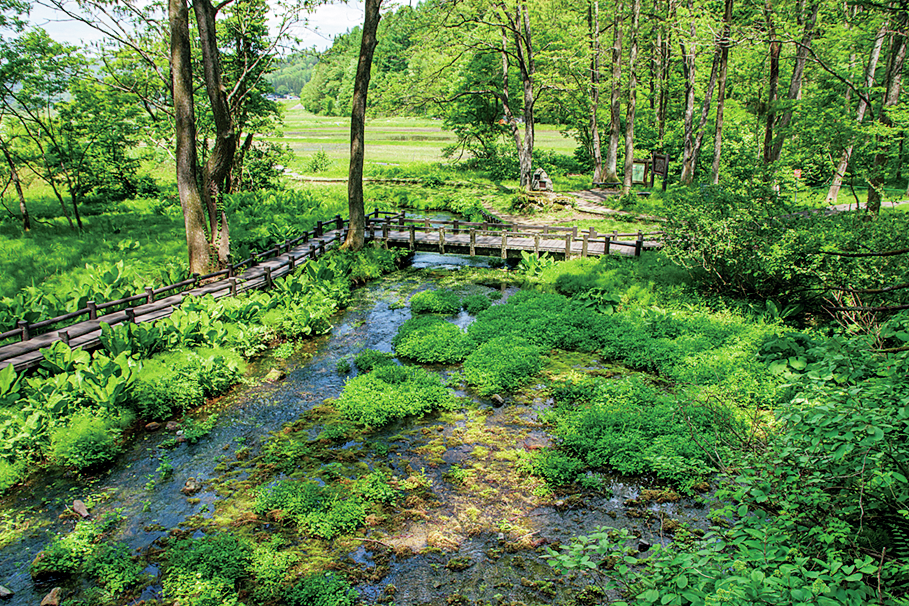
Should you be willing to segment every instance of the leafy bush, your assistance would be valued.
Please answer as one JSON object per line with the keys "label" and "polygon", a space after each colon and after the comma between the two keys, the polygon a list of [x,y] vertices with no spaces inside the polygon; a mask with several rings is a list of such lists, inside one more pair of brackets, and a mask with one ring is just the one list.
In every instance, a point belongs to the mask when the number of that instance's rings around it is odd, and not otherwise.
{"label": "leafy bush", "polygon": [[360,375],[347,382],[336,404],[346,417],[357,424],[377,428],[382,427],[394,420],[413,415],[421,415],[435,409],[454,409],[457,405],[457,400],[442,384],[438,376],[427,372],[421,368],[385,365],[376,368],[368,374]]}
{"label": "leafy bush", "polygon": [[476,342],[483,343],[500,336],[509,336],[526,339],[530,342],[541,347],[580,351],[594,351],[601,347],[603,334],[608,319],[561,295],[522,291],[511,296],[506,304],[493,306],[477,315],[477,320],[468,327],[467,334]]}
{"label": "leafy bush", "polygon": [[400,492],[389,484],[389,479],[387,475],[381,471],[376,470],[359,479],[355,486],[355,491],[367,501],[376,502],[394,505],[400,497]]}
{"label": "leafy bush", "polygon": [[415,314],[435,313],[445,315],[453,315],[458,313],[461,308],[461,300],[459,295],[455,291],[444,289],[428,290],[419,292],[413,295],[410,300],[410,304],[411,312]]}
{"label": "leafy bush", "polygon": [[425,315],[412,318],[402,324],[392,341],[393,346],[400,357],[409,358],[421,363],[440,363],[449,364],[463,361],[473,348],[473,343],[459,327],[436,315]]}
{"label": "leafy bush", "polygon": [[304,578],[287,592],[285,599],[288,606],[352,606],[358,601],[358,593],[350,587],[348,582],[338,577],[333,573],[311,575]]}
{"label": "leafy bush", "polygon": [[[584,398],[579,402],[569,399],[580,390],[562,387],[555,392],[562,408],[553,433],[559,440],[558,450],[591,469],[607,469],[630,476],[649,473],[687,489],[700,482],[730,456],[730,444],[735,431],[743,435],[744,425],[723,405],[692,404],[664,392],[637,377],[617,379],[588,379],[580,392]],[[551,455],[544,453],[540,471],[559,467],[565,457],[547,460]],[[588,398],[589,404],[578,406]]]}
{"label": "leafy bush", "polygon": [[323,539],[330,539],[342,533],[354,530],[362,524],[366,515],[363,503],[359,498],[343,498],[339,492],[318,485],[312,482],[303,482],[288,480],[281,480],[259,491],[256,498],[255,509],[257,515],[273,515],[279,510],[278,519],[286,518],[294,524]]}
{"label": "leafy bush", "polygon": [[32,562],[30,569],[31,576],[36,579],[51,575],[55,576],[72,574],[78,572],[86,561],[99,549],[99,544],[103,535],[119,523],[122,518],[115,514],[105,514],[94,520],[83,520],[78,522],[72,532],[64,535],[56,535]]}
{"label": "leafy bush", "polygon": [[481,294],[466,296],[462,302],[463,309],[467,311],[471,315],[475,315],[491,306],[491,302],[489,297]]}
{"label": "leafy bush", "polygon": [[468,383],[476,387],[481,395],[490,395],[497,392],[513,390],[525,382],[530,377],[538,373],[542,366],[539,348],[520,338],[507,336],[495,338],[483,344],[467,357],[463,364],[464,375]]}
{"label": "leafy bush", "polygon": [[84,569],[87,574],[96,579],[99,585],[112,595],[116,596],[137,587],[142,575],[142,566],[132,558],[129,547],[124,543],[105,543],[99,546],[86,560]]}
{"label": "leafy bush", "polygon": [[229,533],[217,533],[197,539],[187,539],[174,543],[167,552],[168,567],[163,583],[165,595],[187,606],[233,606],[238,604],[236,585],[237,581],[247,576],[252,560],[252,549],[246,542]]}
{"label": "leafy bush", "polygon": [[355,356],[354,362],[358,370],[362,373],[368,373],[378,366],[394,364],[394,358],[393,354],[370,349],[364,349]]}
{"label": "leafy bush", "polygon": [[280,551],[282,541],[279,537],[256,546],[253,552],[250,570],[255,579],[253,594],[257,600],[264,601],[273,600],[278,598],[285,593],[285,582],[288,576],[289,569],[300,560],[300,555],[292,551]]}
{"label": "leafy bush", "polygon": [[333,162],[324,149],[320,149],[319,151],[312,155],[306,165],[306,171],[313,173],[318,173],[323,172],[329,169]]}
{"label": "leafy bush", "polygon": [[75,413],[70,419],[68,423],[54,430],[51,435],[53,458],[61,464],[81,470],[90,468],[114,459],[120,450],[117,441],[121,432],[119,419],[113,419],[106,415],[97,416],[89,411]]}

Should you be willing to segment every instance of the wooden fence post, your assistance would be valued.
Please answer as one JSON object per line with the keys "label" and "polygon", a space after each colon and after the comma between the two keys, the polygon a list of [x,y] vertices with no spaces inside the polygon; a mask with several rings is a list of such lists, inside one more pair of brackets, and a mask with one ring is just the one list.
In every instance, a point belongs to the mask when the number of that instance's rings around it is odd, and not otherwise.
{"label": "wooden fence post", "polygon": [[64,330],[58,332],[58,336],[61,341],[66,345],[69,346],[70,342],[70,336],[68,332],[69,331]]}
{"label": "wooden fence post", "polygon": [[316,226],[314,235],[317,237],[321,237],[323,234],[323,222],[320,220],[318,220]]}
{"label": "wooden fence post", "polygon": [[581,256],[583,257],[587,257],[588,255],[588,250],[589,234],[585,233],[584,235],[583,233],[582,251]]}
{"label": "wooden fence post", "polygon": [[470,253],[469,251],[470,256],[475,256],[476,236],[476,232],[475,228],[471,227],[469,233],[469,243]]}
{"label": "wooden fence post", "polygon": [[388,243],[390,231],[390,218],[386,217],[383,223],[382,230],[383,244],[386,249],[388,248]]}
{"label": "wooden fence post", "polygon": [[453,232],[455,235],[459,234],[459,222],[456,218],[453,222]]}
{"label": "wooden fence post", "polygon": [[145,287],[146,301],[149,304],[154,302],[154,289],[150,287]]}
{"label": "wooden fence post", "polygon": [[336,230],[341,230],[343,227],[343,220],[340,215],[341,214],[337,214],[335,218]]}
{"label": "wooden fence post", "polygon": [[296,259],[295,255],[291,254],[289,256],[289,273],[293,272],[295,268]]}
{"label": "wooden fence post", "polygon": [[643,235],[639,230],[637,238],[635,242],[635,256],[638,257],[640,256],[643,248]]}
{"label": "wooden fence post", "polygon": [[230,292],[231,296],[237,296],[237,278],[233,277],[231,277],[230,279],[229,277],[230,287]]}
{"label": "wooden fence post", "polygon": [[503,230],[501,240],[501,258],[503,259],[507,258],[507,229]]}
{"label": "wooden fence post", "polygon": [[29,323],[23,320],[17,321],[17,326],[22,332],[21,340],[26,341],[30,339]]}
{"label": "wooden fence post", "polygon": [[535,255],[539,255],[540,243],[540,235],[535,233],[534,238],[534,253]]}
{"label": "wooden fence post", "polygon": [[605,236],[604,255],[606,255],[610,254],[611,241],[611,237],[609,236]]}
{"label": "wooden fence post", "polygon": [[316,259],[316,245],[314,244],[310,244],[310,248],[309,255],[310,259]]}
{"label": "wooden fence post", "polygon": [[443,254],[445,253],[445,230],[444,226],[438,228],[439,236],[439,240],[438,244],[440,253]]}
{"label": "wooden fence post", "polygon": [[272,272],[272,268],[267,266],[265,268],[265,283],[267,288],[273,288]]}
{"label": "wooden fence post", "polygon": [[128,322],[131,323],[135,324],[136,323],[136,319],[135,310],[131,307],[127,307],[126,310],[125,310]]}
{"label": "wooden fence post", "polygon": [[97,306],[95,301],[87,301],[87,307],[89,311],[89,320],[97,320]]}
{"label": "wooden fence post", "polygon": [[567,234],[565,237],[565,260],[570,260],[572,238],[571,234]]}
{"label": "wooden fence post", "polygon": [[415,251],[415,225],[410,223],[409,228],[409,247],[411,251]]}

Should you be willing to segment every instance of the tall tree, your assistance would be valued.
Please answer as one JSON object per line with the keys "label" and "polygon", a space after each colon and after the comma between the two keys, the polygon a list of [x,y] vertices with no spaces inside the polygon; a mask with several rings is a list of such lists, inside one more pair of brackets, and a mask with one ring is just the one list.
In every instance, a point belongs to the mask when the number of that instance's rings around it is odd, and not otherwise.
{"label": "tall tree", "polygon": [[603,182],[603,163],[599,130],[598,112],[600,101],[600,57],[601,53],[600,42],[600,21],[599,0],[588,0],[588,29],[590,37],[590,119],[590,127],[591,147],[594,164],[593,182]]}
{"label": "tall tree", "polygon": [[717,106],[715,124],[714,147],[714,154],[712,168],[712,183],[716,186],[719,182],[720,167],[722,152],[722,133],[724,118],[725,101],[728,72],[728,58],[730,43],[731,28],[733,4],[733,0],[724,0],[724,7],[723,28],[719,44],[719,66],[717,100]]}
{"label": "tall tree", "polygon": [[[860,96],[856,110],[856,122],[859,126],[863,122],[869,106],[868,102],[875,82],[875,74],[883,45],[890,22],[886,19],[881,25],[875,37],[866,67],[863,94]],[[836,202],[842,182],[850,163],[855,145],[855,140],[848,143],[844,149],[835,170],[826,198],[827,202]]]}
{"label": "tall tree", "polygon": [[[878,123],[885,131],[893,124],[889,112],[898,103],[901,90],[901,80],[907,49],[907,37],[905,33],[906,26],[909,21],[909,13],[903,9],[899,9],[894,19],[894,30],[891,35],[890,48],[890,54],[887,71],[884,83],[884,92],[880,110],[877,119]],[[876,151],[870,171],[869,183],[866,206],[869,212],[876,214],[880,211],[884,178],[884,168],[888,159],[887,148],[887,138],[882,134],[877,134],[876,139]]]}
{"label": "tall tree", "polygon": [[619,140],[621,132],[621,109],[622,37],[624,5],[623,0],[619,0],[615,6],[615,11],[612,25],[613,29],[613,44],[611,50],[611,57],[612,71],[610,95],[610,132],[603,178],[605,182],[615,183],[619,181],[617,173],[617,163]]}
{"label": "tall tree", "polygon": [[361,249],[365,242],[365,211],[363,193],[363,168],[365,148],[365,120],[367,96],[374,51],[377,43],[377,35],[382,0],[366,0],[363,30],[354,86],[353,105],[351,114],[350,159],[348,185],[348,204],[350,225],[343,247],[355,250]]}
{"label": "tall tree", "polygon": [[632,185],[634,153],[634,130],[636,115],[637,91],[637,68],[638,42],[640,11],[640,0],[632,0],[632,14],[631,35],[628,64],[629,80],[628,98],[626,116],[625,141],[625,157],[622,194],[629,195]]}
{"label": "tall tree", "polygon": [[185,0],[169,0],[168,9],[170,28],[170,62],[172,78],[173,109],[175,118],[176,159],[176,179],[184,218],[189,261],[190,273],[204,273],[211,264],[211,257],[205,229],[206,223],[202,196],[199,186],[196,144],[195,109],[194,105],[188,9]]}

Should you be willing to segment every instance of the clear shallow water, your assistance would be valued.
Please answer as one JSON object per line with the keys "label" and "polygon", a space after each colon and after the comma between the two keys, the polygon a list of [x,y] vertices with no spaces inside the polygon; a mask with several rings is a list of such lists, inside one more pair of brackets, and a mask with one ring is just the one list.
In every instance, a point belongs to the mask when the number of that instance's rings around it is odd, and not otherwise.
{"label": "clear shallow water", "polygon": [[[401,423],[374,436],[391,444],[388,456],[363,455],[368,466],[384,463],[402,477],[419,470],[431,481],[431,500],[402,504],[404,521],[392,530],[371,528],[362,547],[349,554],[350,563],[366,570],[376,567],[376,545],[391,548],[394,554],[382,556],[383,573],[357,587],[367,601],[374,601],[393,584],[396,604],[444,603],[452,593],[472,600],[494,600],[498,597],[544,603],[563,590],[549,566],[540,558],[542,545],[567,541],[600,525],[629,528],[651,543],[667,539],[660,534],[661,519],[672,519],[705,528],[704,511],[687,502],[647,505],[645,517],[623,503],[638,496],[641,486],[623,479],[608,480],[610,493],[589,493],[583,499],[556,496],[536,497],[516,470],[515,453],[545,445],[549,438],[535,418],[549,403],[538,397],[531,404],[493,408],[487,401],[468,414],[438,416]],[[232,459],[238,448],[248,448],[254,454],[271,433],[323,400],[339,396],[346,378],[337,374],[336,365],[367,347],[392,352],[391,341],[399,326],[411,316],[408,309],[399,305],[412,293],[430,286],[432,276],[410,269],[357,290],[348,310],[337,317],[331,334],[307,343],[303,352],[286,361],[265,359],[253,368],[253,384],[274,366],[287,372],[284,381],[237,387],[228,395],[209,405],[205,413],[218,412],[219,420],[211,434],[194,445],[182,444],[169,451],[159,446],[174,435],[162,432],[139,434],[113,468],[93,478],[79,479],[60,474],[43,476],[6,499],[0,506],[6,514],[23,516],[31,528],[18,540],[0,550],[0,583],[16,593],[6,604],[36,606],[53,585],[34,587],[28,565],[54,534],[72,531],[76,518],[66,510],[75,498],[89,502],[93,516],[116,510],[127,518],[120,539],[139,552],[154,548],[155,541],[191,519],[210,518],[217,496],[209,482],[221,475],[216,466]],[[417,253],[412,269],[452,270],[486,264],[486,259]],[[189,477],[202,482],[203,488],[190,498],[179,492]],[[140,599],[160,598],[158,585],[144,591]],[[164,480],[158,470],[165,459],[174,469]],[[465,470],[468,482],[452,481],[451,471]],[[463,327],[473,319],[464,312],[451,320]],[[151,565],[146,572],[155,577],[160,571]],[[341,446],[347,450],[360,448],[358,443]]]}

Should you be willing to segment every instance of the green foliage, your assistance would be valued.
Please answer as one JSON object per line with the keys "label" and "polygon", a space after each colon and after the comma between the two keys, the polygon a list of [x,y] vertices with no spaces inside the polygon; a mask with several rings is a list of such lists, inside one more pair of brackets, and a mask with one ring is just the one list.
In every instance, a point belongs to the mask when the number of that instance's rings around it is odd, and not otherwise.
{"label": "green foliage", "polygon": [[510,297],[506,304],[493,306],[478,315],[476,321],[468,327],[467,334],[476,342],[483,343],[497,337],[509,336],[526,339],[535,345],[545,348],[556,348],[579,351],[593,351],[600,348],[603,340],[601,335],[604,331],[607,321],[604,317],[560,295],[521,291]]}
{"label": "green foliage", "polygon": [[94,520],[83,520],[78,522],[72,532],[64,535],[56,535],[44,548],[31,564],[30,573],[33,578],[39,578],[50,575],[69,575],[78,572],[87,561],[91,561],[96,551],[105,549],[99,545],[102,537],[120,522],[122,518],[115,514],[105,514]]}
{"label": "green foliage", "polygon": [[389,478],[383,471],[376,470],[359,479],[355,486],[355,492],[361,496],[366,501],[395,505],[400,497],[401,492],[389,484]]}
{"label": "green foliage", "polygon": [[142,566],[132,558],[129,547],[124,543],[117,542],[115,543],[103,543],[87,557],[84,567],[85,573],[94,578],[101,587],[114,597],[138,586],[142,575]]}
{"label": "green foliage", "polygon": [[393,354],[370,349],[364,349],[355,356],[354,362],[360,373],[368,373],[378,366],[394,364],[394,358]]}
{"label": "green foliage", "polygon": [[350,361],[346,358],[341,358],[336,362],[335,369],[338,375],[346,375],[351,372],[352,368]]}
{"label": "green foliage", "polygon": [[391,343],[399,357],[412,359],[421,363],[438,363],[449,364],[463,361],[474,347],[473,343],[459,327],[436,315],[424,315],[414,317],[402,324]]}
{"label": "green foliage", "polygon": [[[669,257],[689,270],[711,288],[725,293],[773,299],[781,303],[780,309],[794,304],[817,305],[821,296],[830,300],[847,295],[829,288],[877,289],[882,284],[906,283],[906,265],[889,263],[888,258],[871,255],[846,256],[830,253],[899,250],[909,245],[908,215],[891,213],[871,219],[859,213],[805,213],[793,214],[781,198],[762,188],[752,188],[747,194],[714,187],[697,189],[676,188],[669,197],[667,235]],[[905,303],[904,291],[870,292],[861,299],[871,305]]]}
{"label": "green foliage", "polygon": [[118,439],[121,433],[120,420],[116,418],[111,418],[105,414],[96,417],[94,413],[80,411],[72,416],[67,424],[59,427],[52,431],[51,436],[52,451],[54,459],[61,464],[81,470],[88,469],[113,460],[119,452]]}
{"label": "green foliage", "polygon": [[463,309],[467,311],[471,315],[475,315],[491,306],[491,302],[488,296],[480,294],[466,296],[462,302]]}
{"label": "green foliage", "polygon": [[332,573],[310,575],[304,578],[290,589],[285,596],[285,600],[288,606],[352,606],[357,603],[358,593],[350,587],[349,583]]}
{"label": "green foliage", "polygon": [[306,165],[306,171],[313,173],[318,173],[323,172],[329,169],[333,163],[329,156],[325,153],[324,149],[320,149],[319,151],[312,155]]}
{"label": "green foliage", "polygon": [[212,414],[202,421],[198,422],[191,418],[186,418],[183,422],[183,434],[187,442],[193,444],[203,437],[207,436],[213,429],[218,420],[218,414]]}
{"label": "green foliage", "polygon": [[458,404],[457,400],[442,384],[438,376],[417,367],[406,367],[394,365],[385,365],[374,368],[372,372],[358,376],[348,381],[341,395],[337,401],[337,406],[348,419],[360,425],[376,428],[382,427],[394,420],[408,416],[421,415],[436,409],[446,410],[455,408]]}
{"label": "green foliage", "polygon": [[529,277],[538,277],[548,267],[556,263],[554,259],[545,253],[540,255],[521,250],[521,259],[517,269]]}
{"label": "green foliage", "polygon": [[553,434],[558,438],[560,457],[544,451],[536,467],[542,475],[559,479],[572,473],[578,475],[574,465],[580,461],[586,469],[606,469],[628,475],[651,474],[689,490],[694,485],[701,482],[731,457],[730,445],[735,435],[744,433],[744,424],[737,420],[734,412],[723,405],[690,403],[676,396],[671,395],[636,377],[619,379],[590,379],[581,385],[560,385],[555,392],[560,411]]}
{"label": "green foliage", "polygon": [[340,534],[353,531],[362,524],[366,516],[363,502],[358,498],[344,498],[340,491],[327,488],[311,482],[303,482],[288,480],[281,480],[258,491],[255,504],[255,512],[261,516],[270,515],[279,519],[286,519],[315,536],[325,539],[330,539]]}
{"label": "green foliage", "polygon": [[444,289],[420,291],[411,297],[410,302],[411,313],[418,314],[433,313],[447,315],[453,315],[458,313],[461,308],[461,298],[455,291]]}
{"label": "green foliage", "polygon": [[468,383],[476,387],[480,394],[486,396],[499,392],[514,390],[540,371],[542,364],[540,348],[523,339],[509,336],[494,338],[482,344],[465,359],[463,367],[465,377]]}
{"label": "green foliage", "polygon": [[285,585],[288,575],[289,569],[300,560],[300,555],[293,551],[280,551],[282,541],[279,537],[256,546],[253,551],[250,571],[255,579],[253,594],[257,600],[265,601],[279,598],[285,591]]}
{"label": "green foliage", "polygon": [[229,533],[217,533],[197,539],[188,539],[176,542],[167,551],[167,568],[163,583],[165,595],[189,606],[234,606],[238,604],[236,585],[239,580],[247,576],[252,560],[252,549],[245,541]]}

